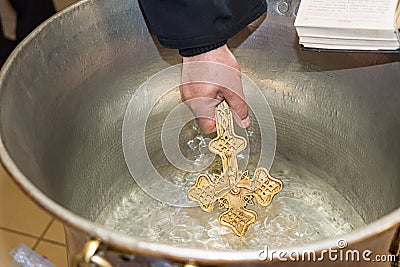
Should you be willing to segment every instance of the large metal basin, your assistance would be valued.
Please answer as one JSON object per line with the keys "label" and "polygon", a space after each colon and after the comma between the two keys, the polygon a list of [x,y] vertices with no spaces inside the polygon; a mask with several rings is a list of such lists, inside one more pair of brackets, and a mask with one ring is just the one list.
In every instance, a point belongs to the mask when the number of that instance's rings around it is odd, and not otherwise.
{"label": "large metal basin", "polygon": [[[267,264],[258,260],[260,247],[250,251],[216,251],[166,245],[120,234],[93,222],[112,197],[132,180],[124,160],[122,149],[121,132],[124,113],[132,94],[148,77],[169,66],[181,63],[176,51],[162,48],[150,34],[136,0],[87,0],[78,3],[49,19],[19,45],[2,69],[0,77],[0,155],[3,163],[20,187],[40,205],[63,222],[67,229],[69,256],[81,250],[84,242],[92,238],[101,238],[104,249],[112,251],[107,255],[116,266],[140,261],[141,266],[193,261],[199,264]],[[257,83],[268,100],[275,118],[277,130],[277,154],[305,168],[323,170],[319,175],[326,178],[360,213],[367,225],[343,236],[350,249],[370,249],[376,254],[395,254],[400,217],[400,57],[396,54],[335,53],[307,52],[299,50],[293,22],[298,2],[288,2],[288,9],[279,1],[270,0],[268,14],[250,25],[229,41],[244,73]],[[337,247],[337,237],[283,249],[300,251],[315,249],[319,254],[324,249]],[[323,264],[357,266],[366,263],[330,261]],[[288,264],[276,260],[270,264]]]}

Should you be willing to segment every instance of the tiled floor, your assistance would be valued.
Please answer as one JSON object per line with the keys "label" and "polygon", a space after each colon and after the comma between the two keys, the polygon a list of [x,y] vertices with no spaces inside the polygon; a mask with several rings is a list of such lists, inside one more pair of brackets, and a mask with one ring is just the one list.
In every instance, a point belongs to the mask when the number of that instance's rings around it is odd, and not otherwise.
{"label": "tiled floor", "polygon": [[[0,0],[0,16],[2,20],[4,29],[4,33],[7,38],[14,40],[15,38],[15,33],[16,21],[15,16],[16,16],[15,12],[12,8],[8,1],[9,0]],[[79,0],[53,0],[56,10],[59,11],[68,6],[78,1]]]}
{"label": "tiled floor", "polygon": [[[10,250],[18,247],[21,242],[35,250],[38,253],[46,257],[58,267],[67,267],[65,239],[62,225],[35,204],[27,197],[23,193],[15,184],[0,164],[0,267],[7,267],[15,266],[12,259],[9,255]],[[0,14],[2,19],[5,32],[7,37],[14,38],[15,22],[15,14],[5,0],[0,0]],[[57,11],[77,1],[75,0],[54,0]]]}
{"label": "tiled floor", "polygon": [[44,256],[59,267],[66,267],[66,251],[64,233],[62,225],[35,204],[27,197],[20,190],[11,179],[2,166],[0,168],[0,266],[6,267],[11,266],[12,259],[9,255],[10,250],[16,248],[21,242],[35,250],[39,254]]}

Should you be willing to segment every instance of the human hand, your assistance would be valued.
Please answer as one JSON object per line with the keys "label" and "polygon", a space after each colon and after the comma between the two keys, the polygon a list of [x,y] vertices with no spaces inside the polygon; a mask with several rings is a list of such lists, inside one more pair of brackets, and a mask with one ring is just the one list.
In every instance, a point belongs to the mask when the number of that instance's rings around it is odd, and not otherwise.
{"label": "human hand", "polygon": [[235,57],[226,45],[214,50],[192,57],[183,57],[182,80],[182,84],[180,87],[181,98],[192,111],[195,115],[197,123],[206,134],[215,131],[215,108],[221,101],[225,100],[231,108],[234,119],[241,127],[246,128],[250,125],[250,120],[248,114],[248,107],[245,101],[244,96],[239,65]]}

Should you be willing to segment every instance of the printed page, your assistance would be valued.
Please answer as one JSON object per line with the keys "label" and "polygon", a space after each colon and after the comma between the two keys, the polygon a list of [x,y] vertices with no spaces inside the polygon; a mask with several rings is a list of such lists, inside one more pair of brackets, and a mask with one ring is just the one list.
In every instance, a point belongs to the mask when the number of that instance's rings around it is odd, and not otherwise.
{"label": "printed page", "polygon": [[396,39],[388,40],[383,39],[379,40],[351,39],[343,39],[329,38],[307,37],[301,37],[300,36],[299,41],[302,45],[303,43],[324,44],[330,45],[345,46],[361,46],[382,47],[398,47],[399,45],[398,41]]}
{"label": "printed page", "polygon": [[342,28],[367,29],[394,29],[394,24],[396,9],[399,0],[302,0],[299,9],[295,24],[296,27],[319,27]]}
{"label": "printed page", "polygon": [[319,49],[342,50],[346,50],[353,51],[357,50],[366,51],[374,51],[383,50],[390,51],[397,50],[399,49],[399,45],[391,46],[378,46],[380,47],[372,46],[351,45],[340,45],[330,44],[310,43],[301,43],[305,46],[303,47]]}

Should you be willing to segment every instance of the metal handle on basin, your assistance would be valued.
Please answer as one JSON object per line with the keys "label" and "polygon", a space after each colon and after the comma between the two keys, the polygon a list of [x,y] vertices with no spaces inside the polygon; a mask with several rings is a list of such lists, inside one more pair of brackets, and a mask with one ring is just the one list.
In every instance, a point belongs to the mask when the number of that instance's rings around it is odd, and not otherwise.
{"label": "metal handle on basin", "polygon": [[399,226],[392,241],[392,243],[390,249],[390,253],[396,256],[396,259],[392,264],[393,267],[400,267],[400,226]]}
{"label": "metal handle on basin", "polygon": [[95,239],[87,242],[81,252],[77,254],[73,257],[73,261],[72,266],[75,267],[91,267],[95,266],[102,267],[113,267],[108,261],[98,254],[101,241],[97,239]]}
{"label": "metal handle on basin", "polygon": [[185,267],[198,267],[198,266],[194,261],[190,261],[183,266]]}

